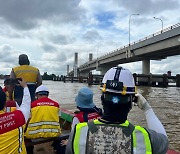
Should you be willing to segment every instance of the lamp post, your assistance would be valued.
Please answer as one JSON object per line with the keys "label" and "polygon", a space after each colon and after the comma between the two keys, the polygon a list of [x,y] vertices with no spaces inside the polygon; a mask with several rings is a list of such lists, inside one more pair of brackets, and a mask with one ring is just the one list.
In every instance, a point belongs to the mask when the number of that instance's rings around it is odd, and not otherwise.
{"label": "lamp post", "polygon": [[130,29],[131,31],[130,27],[131,21],[131,17],[137,15],[141,15],[139,14],[131,14],[129,17],[129,47],[130,45]]}
{"label": "lamp post", "polygon": [[163,30],[163,20],[161,18],[153,17],[154,19],[159,20],[161,21],[162,27],[162,32]]}

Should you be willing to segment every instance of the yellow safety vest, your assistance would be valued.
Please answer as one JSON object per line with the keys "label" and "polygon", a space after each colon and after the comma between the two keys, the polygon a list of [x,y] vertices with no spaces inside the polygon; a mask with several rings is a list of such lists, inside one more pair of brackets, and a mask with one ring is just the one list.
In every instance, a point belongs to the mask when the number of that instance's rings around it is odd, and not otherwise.
{"label": "yellow safety vest", "polygon": [[[0,129],[3,129],[1,133],[0,134],[0,154],[26,154],[26,150],[24,140],[24,126],[22,125],[25,121],[22,123],[22,122],[24,119],[23,115],[22,115],[21,111],[17,111],[10,113],[6,113],[2,111],[0,111],[0,117],[1,115],[0,122]],[[13,129],[7,130],[5,130],[9,128],[7,127],[14,127]],[[17,121],[21,121],[21,123],[21,124],[17,124]],[[13,118],[16,113],[16,119]],[[6,116],[1,116],[2,114]],[[10,118],[11,116],[12,118],[12,119]],[[14,125],[16,126],[13,126]],[[19,127],[16,127],[17,126]]]}
{"label": "yellow safety vest", "polygon": [[14,67],[13,70],[16,77],[17,78],[22,78],[28,83],[36,83],[38,75],[39,70],[36,68],[32,66],[26,65],[19,65],[21,66]]}
{"label": "yellow safety vest", "polygon": [[[135,128],[132,134],[131,138],[132,142],[133,154],[145,153],[146,154],[152,154],[152,149],[150,139],[148,133],[144,128],[139,126],[135,126]],[[88,123],[80,123],[76,125],[75,129],[74,133],[75,132],[73,140],[73,144],[72,147],[74,154],[81,154],[86,152],[86,148],[89,148],[90,144],[86,145],[88,140],[87,138],[88,138],[90,134],[88,126]],[[98,120],[94,120],[94,124],[97,126],[101,126],[101,130],[102,129],[108,126],[117,127],[123,126],[124,127],[128,127],[129,125],[129,121],[126,121],[125,123],[117,125],[118,124],[107,124],[103,123]],[[100,137],[96,139],[95,140],[95,141],[99,139],[99,138],[103,139],[103,135],[105,137],[106,135],[101,132]],[[100,146],[100,145],[96,147],[99,148]],[[102,151],[102,149],[98,149],[101,151]],[[114,140],[113,142],[115,142]],[[104,144],[103,146],[105,146]]]}
{"label": "yellow safety vest", "polygon": [[61,132],[59,120],[59,104],[56,102],[48,98],[42,98],[32,102],[31,107],[31,118],[29,122],[27,130],[25,133],[25,137],[29,139],[44,138],[48,138],[57,137],[59,136]]}

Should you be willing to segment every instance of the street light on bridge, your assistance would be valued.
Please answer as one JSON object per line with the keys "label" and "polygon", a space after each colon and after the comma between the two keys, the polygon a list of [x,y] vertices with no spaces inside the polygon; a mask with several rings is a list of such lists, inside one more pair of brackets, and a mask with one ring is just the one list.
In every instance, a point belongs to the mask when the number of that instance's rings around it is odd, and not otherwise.
{"label": "street light on bridge", "polygon": [[153,17],[154,19],[159,20],[161,21],[162,27],[162,32],[163,30],[163,20],[161,18]]}
{"label": "street light on bridge", "polygon": [[137,15],[141,15],[139,14],[131,14],[129,17],[129,47],[130,45],[130,34],[131,28],[130,30],[131,26],[130,28],[131,21],[131,17]]}
{"label": "street light on bridge", "polygon": [[141,15],[139,14],[131,14],[129,17],[129,49],[126,53],[127,58],[128,57],[131,56],[131,51],[132,53],[131,48],[130,42],[131,40],[130,41],[131,31],[131,26],[130,28],[131,24],[131,18],[132,16]]}

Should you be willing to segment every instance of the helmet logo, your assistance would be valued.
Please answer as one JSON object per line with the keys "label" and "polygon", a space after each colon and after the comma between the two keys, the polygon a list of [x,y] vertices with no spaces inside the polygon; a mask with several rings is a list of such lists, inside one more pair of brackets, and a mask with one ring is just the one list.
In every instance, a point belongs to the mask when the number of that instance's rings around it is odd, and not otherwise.
{"label": "helmet logo", "polygon": [[111,82],[110,85],[111,87],[116,88],[117,86],[117,82]]}
{"label": "helmet logo", "polygon": [[113,98],[112,96],[112,101],[114,104],[118,104],[118,103],[120,99],[116,96],[114,96]]}

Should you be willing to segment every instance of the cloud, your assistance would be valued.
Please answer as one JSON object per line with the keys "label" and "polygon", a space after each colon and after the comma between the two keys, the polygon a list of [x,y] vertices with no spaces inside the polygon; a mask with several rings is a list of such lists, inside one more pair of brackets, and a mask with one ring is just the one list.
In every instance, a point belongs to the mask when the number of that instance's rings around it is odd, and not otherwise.
{"label": "cloud", "polygon": [[178,9],[180,4],[178,0],[173,0],[169,1],[165,0],[145,0],[147,1],[141,0],[137,0],[132,2],[131,0],[113,0],[119,5],[117,6],[122,7],[128,12],[134,13],[147,14],[157,14],[162,12],[163,11],[175,9]]}
{"label": "cloud", "polygon": [[9,0],[3,1],[5,0],[0,0],[0,17],[2,18],[13,26],[19,29],[23,29],[25,30],[34,28],[40,25],[42,21],[54,22],[54,20],[60,22],[70,23],[77,22],[81,19],[84,13],[84,10],[79,6],[80,0],[68,0],[64,1],[56,0],[51,1],[47,0],[30,0],[32,1],[24,0],[19,0],[13,1]]}
{"label": "cloud", "polygon": [[[131,33],[130,37],[132,42],[136,41],[161,30],[161,25],[160,21],[154,20],[153,16],[161,18],[164,23],[164,28],[178,23],[180,18],[179,13],[179,9],[180,5],[178,0],[167,1],[165,0],[150,0],[146,1],[138,0],[134,1],[126,0],[100,0],[68,0],[64,1],[60,0],[55,0],[51,1],[47,0],[13,0],[0,0],[0,62],[1,72],[6,73],[10,72],[11,68],[18,65],[18,55],[25,52],[29,57],[31,64],[32,65],[39,68],[41,72],[55,73],[62,74],[66,74],[67,65],[70,65],[70,71],[73,67],[74,61],[74,53],[78,53],[79,57],[78,66],[88,61],[89,53],[93,53],[93,59],[102,56],[128,44],[129,32],[129,16],[134,13],[140,13],[140,15],[136,17],[133,16],[131,22]],[[171,62],[171,58],[168,58],[159,62],[153,61],[151,63],[151,70],[153,73],[164,72],[172,68],[172,72],[176,73],[180,72],[179,67],[179,61],[175,60],[178,64]],[[141,73],[141,62],[125,64],[127,66],[134,72]],[[174,59],[180,58],[177,55]],[[162,71],[159,69],[163,68]]]}
{"label": "cloud", "polygon": [[53,45],[49,43],[45,43],[41,45],[41,46],[45,52],[53,52],[57,51],[56,47]]}
{"label": "cloud", "polygon": [[95,42],[97,40],[101,40],[102,38],[96,30],[89,30],[91,31],[87,31],[84,35],[83,38],[87,41],[91,42]]}

